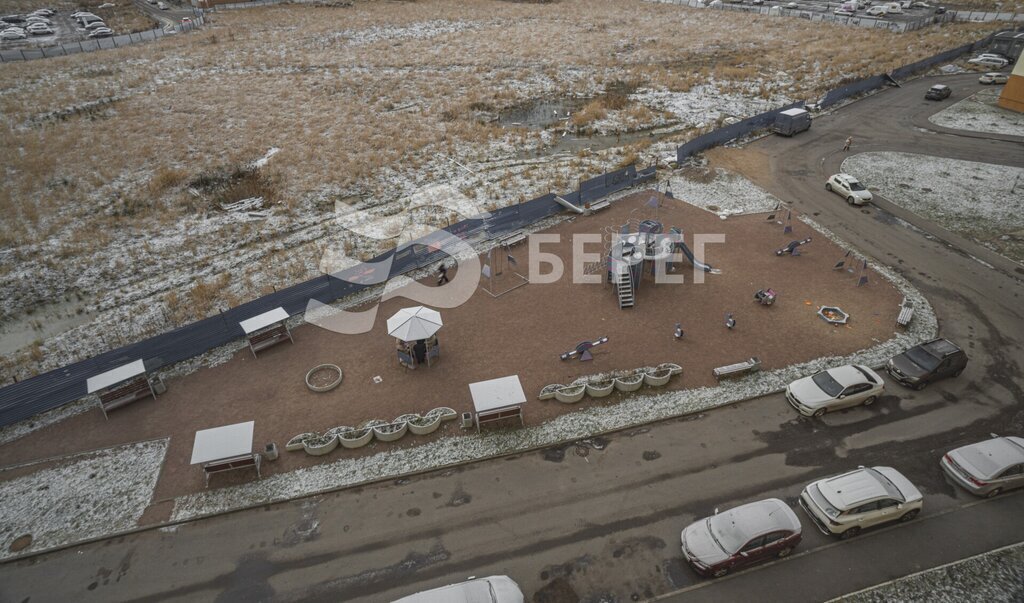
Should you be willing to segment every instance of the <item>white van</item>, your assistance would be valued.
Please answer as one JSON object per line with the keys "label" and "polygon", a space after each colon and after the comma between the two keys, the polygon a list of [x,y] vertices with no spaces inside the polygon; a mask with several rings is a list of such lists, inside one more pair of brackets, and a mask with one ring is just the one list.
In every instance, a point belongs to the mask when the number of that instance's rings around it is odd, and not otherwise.
{"label": "white van", "polygon": [[507,576],[493,576],[485,578],[473,579],[458,584],[432,589],[401,598],[394,603],[524,603],[524,595],[516,583]]}
{"label": "white van", "polygon": [[884,5],[887,9],[887,14],[902,14],[903,12],[902,8],[898,2],[890,2]]}

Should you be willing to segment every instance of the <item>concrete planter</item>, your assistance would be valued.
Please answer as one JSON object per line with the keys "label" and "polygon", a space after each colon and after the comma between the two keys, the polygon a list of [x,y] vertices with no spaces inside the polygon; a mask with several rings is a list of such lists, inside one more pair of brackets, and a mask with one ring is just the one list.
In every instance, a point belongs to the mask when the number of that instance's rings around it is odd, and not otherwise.
{"label": "concrete planter", "polygon": [[541,391],[538,397],[539,400],[547,400],[555,397],[556,392],[561,389],[567,387],[562,384],[552,384],[544,387]]}
{"label": "concrete planter", "polygon": [[456,419],[460,414],[454,410],[448,407],[439,407],[427,412],[423,417],[428,418],[436,415],[440,416],[442,421],[447,421]]}
{"label": "concrete planter", "polygon": [[683,370],[681,366],[677,364],[673,363],[662,363],[657,366],[656,371],[666,370],[670,371],[672,375],[677,375],[682,374]]}
{"label": "concrete planter", "polygon": [[643,379],[644,383],[649,386],[659,387],[667,384],[671,378],[672,372],[668,370],[656,370],[652,372],[644,374]]}
{"label": "concrete planter", "polygon": [[339,443],[337,435],[324,435],[304,439],[303,446],[306,453],[315,456],[325,455],[336,449]]}
{"label": "concrete planter", "polygon": [[622,392],[631,392],[640,389],[644,382],[644,373],[638,373],[622,377],[615,378],[614,385],[616,389]]}
{"label": "concrete planter", "polygon": [[370,428],[361,428],[352,430],[338,434],[338,439],[342,447],[349,449],[359,448],[369,443],[374,438],[374,431]]}
{"label": "concrete planter", "polygon": [[288,441],[285,446],[285,450],[290,451],[296,451],[304,449],[303,443],[305,439],[317,436],[319,434],[312,432],[309,432],[301,434],[295,436]]}
{"label": "concrete planter", "polygon": [[437,430],[442,422],[442,416],[439,414],[432,417],[418,417],[409,421],[408,423],[409,431],[417,435],[425,435]]}
{"label": "concrete planter", "polygon": [[397,440],[404,436],[408,429],[408,422],[399,422],[373,426],[372,430],[375,438],[381,441],[389,442]]}
{"label": "concrete planter", "polygon": [[587,395],[593,398],[599,398],[608,396],[614,391],[615,387],[614,380],[586,383],[585,389]]}
{"label": "concrete planter", "polygon": [[[322,364],[310,369],[305,376],[305,382],[308,388],[315,392],[327,392],[337,387],[342,381],[343,377],[342,370],[338,366],[331,364]],[[319,372],[323,372],[336,373],[335,377],[329,379],[329,382],[322,385],[314,385],[311,379],[314,374]]]}
{"label": "concrete planter", "polygon": [[566,403],[575,403],[580,401],[586,392],[586,388],[585,385],[576,385],[574,386],[568,386],[555,392],[555,397],[559,402]]}

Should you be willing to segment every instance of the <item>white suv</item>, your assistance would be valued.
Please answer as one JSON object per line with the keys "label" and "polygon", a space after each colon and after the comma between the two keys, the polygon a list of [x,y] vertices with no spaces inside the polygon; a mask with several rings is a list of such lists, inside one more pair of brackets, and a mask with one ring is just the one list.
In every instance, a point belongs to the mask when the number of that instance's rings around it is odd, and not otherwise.
{"label": "white suv", "polygon": [[826,190],[837,194],[843,197],[852,205],[862,205],[872,200],[872,194],[854,177],[848,174],[840,173],[832,176],[828,179],[825,185]]}
{"label": "white suv", "polygon": [[799,504],[823,533],[848,538],[855,535],[865,528],[893,521],[907,522],[917,516],[923,505],[923,497],[917,488],[898,471],[889,467],[860,468],[840,475],[819,480],[808,485],[800,495]]}

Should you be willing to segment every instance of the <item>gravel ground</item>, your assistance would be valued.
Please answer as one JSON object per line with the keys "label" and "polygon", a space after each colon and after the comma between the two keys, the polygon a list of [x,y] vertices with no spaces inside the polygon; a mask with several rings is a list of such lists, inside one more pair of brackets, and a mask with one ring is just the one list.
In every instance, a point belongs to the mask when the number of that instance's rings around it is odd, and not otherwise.
{"label": "gravel ground", "polygon": [[[710,387],[636,396],[613,406],[595,406],[561,416],[537,426],[448,437],[412,448],[394,449],[368,457],[339,460],[266,477],[261,481],[176,497],[171,517],[175,521],[186,520],[233,509],[276,501],[437,468],[593,436],[602,433],[676,416],[698,412],[782,390],[792,380],[825,368],[851,363],[881,366],[889,357],[917,343],[934,337],[938,332],[937,320],[927,300],[902,277],[884,266],[873,266],[915,306],[915,318],[907,330],[877,345],[844,357],[825,357]],[[838,244],[842,241],[821,225],[802,217],[804,222]]]}
{"label": "gravel ground", "polygon": [[[47,468],[0,483],[0,556],[0,560],[13,556],[12,545],[26,535],[31,535],[31,543],[20,552],[30,552],[133,528],[149,503],[165,456],[168,440],[164,439],[126,445],[64,458]],[[3,471],[18,471],[25,467],[8,467]]]}
{"label": "gravel ground", "polygon": [[975,240],[981,244],[1015,261],[1024,261],[1024,169],[1012,167],[906,153],[883,152],[857,154],[845,160],[841,170],[855,175],[870,188],[879,192],[892,202],[935,222],[952,231]]}
{"label": "gravel ground", "polygon": [[993,86],[956,103],[944,110],[931,116],[929,121],[939,126],[955,129],[1009,135],[1024,136],[1024,114],[1011,111],[997,106],[997,100],[1003,88],[1002,86]]}
{"label": "gravel ground", "polygon": [[983,601],[987,603],[1014,603],[1024,600],[1024,543],[1019,543],[970,558],[914,574],[855,593],[834,599],[827,603],[888,603],[892,602],[915,603],[959,603],[967,601]]}

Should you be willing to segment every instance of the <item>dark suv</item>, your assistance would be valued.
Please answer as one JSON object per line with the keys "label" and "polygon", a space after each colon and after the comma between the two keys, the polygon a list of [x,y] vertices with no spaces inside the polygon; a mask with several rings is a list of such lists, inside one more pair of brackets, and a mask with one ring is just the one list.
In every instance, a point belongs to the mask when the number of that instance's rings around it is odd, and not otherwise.
{"label": "dark suv", "polygon": [[922,389],[929,383],[948,376],[958,376],[966,367],[968,360],[966,353],[955,344],[942,338],[917,345],[890,359],[886,368],[887,372],[902,385],[918,390]]}
{"label": "dark suv", "polygon": [[929,88],[925,95],[925,100],[942,100],[948,98],[951,94],[951,90],[947,85],[938,84]]}

